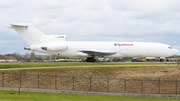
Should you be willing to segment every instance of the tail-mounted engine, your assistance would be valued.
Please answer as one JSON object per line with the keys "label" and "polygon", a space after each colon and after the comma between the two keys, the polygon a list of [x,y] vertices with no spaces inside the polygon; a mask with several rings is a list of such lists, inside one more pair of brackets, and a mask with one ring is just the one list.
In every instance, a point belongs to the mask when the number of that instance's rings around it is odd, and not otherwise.
{"label": "tail-mounted engine", "polygon": [[25,50],[38,51],[44,50],[45,51],[61,51],[69,49],[68,48],[68,46],[64,45],[56,45],[50,44],[48,45],[29,45],[24,47]]}

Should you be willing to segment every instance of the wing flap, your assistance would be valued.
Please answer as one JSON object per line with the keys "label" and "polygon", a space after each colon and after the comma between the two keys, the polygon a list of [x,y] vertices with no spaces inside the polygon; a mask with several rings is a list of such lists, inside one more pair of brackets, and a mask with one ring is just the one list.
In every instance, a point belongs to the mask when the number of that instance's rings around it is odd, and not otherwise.
{"label": "wing flap", "polygon": [[116,54],[116,52],[104,51],[90,50],[81,50],[79,51],[90,55],[111,55]]}

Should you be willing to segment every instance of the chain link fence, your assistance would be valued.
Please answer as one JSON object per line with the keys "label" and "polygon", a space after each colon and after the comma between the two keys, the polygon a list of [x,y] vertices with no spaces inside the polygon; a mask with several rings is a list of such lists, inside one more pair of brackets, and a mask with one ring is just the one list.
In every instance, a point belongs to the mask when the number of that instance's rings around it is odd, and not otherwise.
{"label": "chain link fence", "polygon": [[128,93],[132,93],[151,94],[180,94],[180,81],[178,80],[153,80],[127,79],[107,78],[88,77],[72,76],[67,76],[51,75],[31,74],[27,74],[9,73],[0,73],[0,87],[8,87],[23,88],[27,88],[46,89],[65,90],[82,91],[86,91],[105,92],[109,92]]}

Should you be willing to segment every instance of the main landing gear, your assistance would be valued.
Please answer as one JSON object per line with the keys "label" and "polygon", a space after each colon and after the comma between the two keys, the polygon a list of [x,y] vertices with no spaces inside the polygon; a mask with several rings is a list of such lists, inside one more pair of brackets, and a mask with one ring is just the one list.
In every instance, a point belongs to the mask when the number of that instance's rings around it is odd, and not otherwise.
{"label": "main landing gear", "polygon": [[95,62],[97,60],[91,57],[88,57],[86,61],[87,62]]}

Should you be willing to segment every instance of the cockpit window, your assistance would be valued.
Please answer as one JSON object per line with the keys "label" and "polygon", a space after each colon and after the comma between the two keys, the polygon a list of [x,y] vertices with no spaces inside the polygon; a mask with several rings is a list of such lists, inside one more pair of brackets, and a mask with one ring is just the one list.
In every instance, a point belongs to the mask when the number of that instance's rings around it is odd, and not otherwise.
{"label": "cockpit window", "polygon": [[167,48],[172,49],[172,47],[170,46]]}

